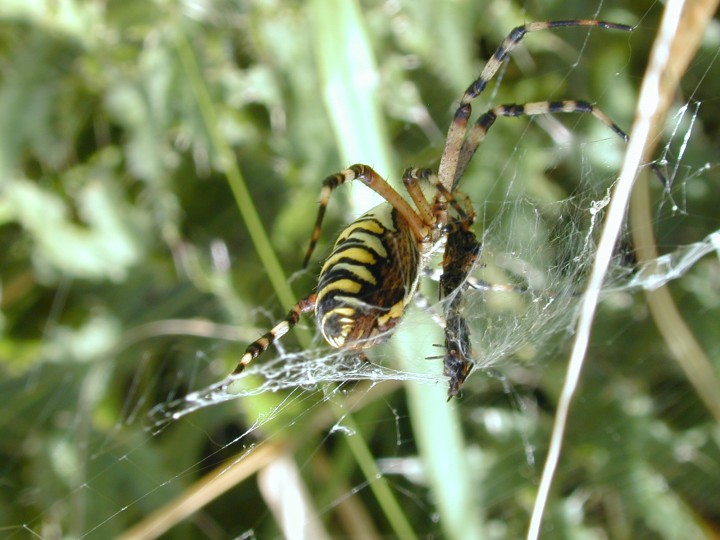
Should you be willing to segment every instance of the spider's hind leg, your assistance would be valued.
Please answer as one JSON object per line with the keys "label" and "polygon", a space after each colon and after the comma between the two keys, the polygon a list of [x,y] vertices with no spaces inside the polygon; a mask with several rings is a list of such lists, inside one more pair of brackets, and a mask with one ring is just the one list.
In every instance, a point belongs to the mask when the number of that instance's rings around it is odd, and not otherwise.
{"label": "spider's hind leg", "polygon": [[[338,173],[330,176],[323,181],[318,212],[310,243],[303,261],[302,269],[307,267],[319,239],[326,209],[332,194],[336,188],[343,184],[356,180],[360,181],[378,194],[388,203],[406,220],[417,239],[421,240],[428,234],[427,225],[422,216],[417,214],[403,197],[394,189],[376,172],[369,166],[361,164],[356,164]],[[415,198],[416,194],[409,192]]]}
{"label": "spider's hind leg", "polygon": [[286,334],[298,321],[301,314],[314,311],[316,300],[316,295],[312,294],[307,297],[297,302],[291,309],[285,318],[268,332],[248,346],[239,363],[232,373],[233,375],[241,373],[250,362],[269,348],[269,346]]}

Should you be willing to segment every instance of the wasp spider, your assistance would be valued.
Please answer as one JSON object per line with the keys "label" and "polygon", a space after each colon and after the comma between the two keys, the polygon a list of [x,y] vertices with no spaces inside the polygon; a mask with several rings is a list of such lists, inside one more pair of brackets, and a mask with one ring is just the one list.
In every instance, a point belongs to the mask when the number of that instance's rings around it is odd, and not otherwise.
{"label": "wasp spider", "polygon": [[[449,397],[457,395],[474,364],[468,327],[462,315],[462,291],[480,252],[480,244],[472,230],[475,216],[467,197],[455,188],[471,158],[498,116],[513,117],[560,113],[590,113],[625,140],[627,135],[601,111],[586,101],[568,100],[494,106],[469,126],[471,102],[480,95],[511,52],[528,32],[565,27],[595,27],[625,31],[632,31],[629,26],[593,20],[564,20],[530,23],[513,29],[495,52],[478,77],[465,91],[451,124],[437,174],[425,169],[410,168],[403,173],[402,181],[415,208],[369,166],[358,164],[325,179],[322,185],[319,212],[302,268],[307,266],[320,235],[325,210],[333,191],[342,184],[358,180],[376,192],[386,201],[363,215],[342,231],[321,269],[316,290],[293,306],[285,319],[248,347],[233,374],[238,373],[295,325],[302,313],[314,312],[317,323],[326,341],[334,348],[359,352],[385,340],[400,321],[417,288],[418,280],[430,253],[445,242],[439,293],[448,300],[444,303],[445,337],[444,374],[449,378]],[[430,182],[434,194],[430,200],[424,196],[421,182]]]}

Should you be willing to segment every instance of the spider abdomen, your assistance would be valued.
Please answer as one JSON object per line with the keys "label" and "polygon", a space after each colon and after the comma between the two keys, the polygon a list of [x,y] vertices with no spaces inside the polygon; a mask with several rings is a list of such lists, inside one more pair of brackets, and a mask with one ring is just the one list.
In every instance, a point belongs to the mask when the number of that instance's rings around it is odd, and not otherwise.
{"label": "spider abdomen", "polygon": [[361,349],[369,347],[387,338],[404,313],[406,307],[413,295],[417,284],[420,256],[417,241],[405,219],[389,204],[383,203],[363,215],[347,227],[339,236],[330,255],[322,267],[317,288],[316,311],[317,322],[327,342],[334,347],[348,349]]}

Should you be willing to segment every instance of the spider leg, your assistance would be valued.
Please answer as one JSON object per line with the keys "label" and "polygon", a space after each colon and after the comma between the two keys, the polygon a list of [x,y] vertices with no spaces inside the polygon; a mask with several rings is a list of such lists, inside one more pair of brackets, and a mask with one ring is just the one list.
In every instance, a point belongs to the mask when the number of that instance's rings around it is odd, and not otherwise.
{"label": "spider leg", "polygon": [[403,173],[402,179],[406,190],[415,204],[419,214],[425,223],[432,223],[434,219],[433,216],[433,211],[428,201],[418,183],[418,180],[427,178],[430,170],[415,168],[407,168]]}
{"label": "spider leg", "polygon": [[457,177],[456,171],[471,111],[470,102],[480,95],[495,75],[512,50],[514,49],[527,33],[537,31],[565,27],[598,27],[626,31],[632,31],[632,27],[624,25],[602,21],[592,20],[562,20],[558,21],[536,22],[517,27],[510,32],[484,67],[479,77],[469,85],[462,98],[449,128],[445,146],[439,168],[439,176],[444,186],[452,191]]}
{"label": "spider leg", "polygon": [[326,208],[332,193],[339,185],[355,180],[359,180],[377,193],[390,204],[406,219],[418,240],[423,240],[428,234],[427,226],[422,217],[415,212],[406,200],[385,180],[368,165],[356,164],[349,168],[326,178],[323,182],[318,213],[308,249],[302,265],[303,269],[307,267],[320,235]]}
{"label": "spider leg", "polygon": [[270,345],[279,339],[295,326],[298,321],[301,314],[314,311],[316,302],[316,295],[312,294],[298,302],[292,307],[285,319],[283,320],[260,338],[248,346],[239,363],[232,373],[233,375],[241,373],[250,362],[268,349]]}
{"label": "spider leg", "polygon": [[[521,104],[505,104],[496,106],[481,115],[469,130],[460,150],[454,182],[457,183],[462,176],[470,160],[479,146],[483,141],[490,128],[499,116],[508,117],[528,117],[547,114],[570,113],[590,113],[604,124],[623,140],[627,143],[628,135],[599,108],[586,101],[578,100],[561,100],[557,101],[546,101]],[[662,173],[653,163],[651,168],[665,186],[667,181]]]}
{"label": "spider leg", "polygon": [[606,125],[616,134],[626,142],[629,136],[601,110],[589,102],[578,100],[561,100],[559,101],[546,101],[521,104],[505,104],[496,106],[481,115],[469,130],[460,150],[454,182],[458,182],[473,155],[484,139],[487,133],[499,116],[508,117],[528,117],[547,114],[570,113],[589,113]]}
{"label": "spider leg", "polygon": [[445,225],[444,218],[440,218],[441,214],[432,209],[417,183],[419,179],[427,180],[439,193],[456,211],[461,219],[467,218],[467,212],[458,202],[456,198],[440,181],[437,175],[433,173],[430,169],[412,168],[404,170],[403,179],[406,189],[415,203],[422,218],[428,223],[435,223],[441,226]]}

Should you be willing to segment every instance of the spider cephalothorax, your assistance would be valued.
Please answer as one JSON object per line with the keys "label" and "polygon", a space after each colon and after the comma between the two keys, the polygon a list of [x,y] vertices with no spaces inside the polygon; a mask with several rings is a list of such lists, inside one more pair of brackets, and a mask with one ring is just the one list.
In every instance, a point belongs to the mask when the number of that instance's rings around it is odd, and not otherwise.
{"label": "spider cephalothorax", "polygon": [[[629,26],[593,20],[568,20],[530,23],[512,30],[462,97],[449,128],[437,175],[426,169],[407,169],[403,175],[403,183],[414,207],[369,166],[358,164],[325,179],[322,188],[319,212],[303,266],[307,266],[320,234],[324,213],[333,190],[344,183],[357,179],[379,194],[386,202],[374,208],[350,224],[338,237],[331,253],[322,266],[316,291],[293,306],[286,318],[247,348],[234,373],[238,373],[295,325],[302,313],[315,311],[317,323],[326,341],[334,348],[357,351],[370,347],[387,338],[398,323],[415,294],[419,277],[430,253],[441,243],[445,243],[439,294],[444,298],[445,339],[444,372],[449,379],[449,397],[457,395],[475,363],[468,328],[462,313],[462,291],[480,253],[480,244],[472,230],[475,216],[467,197],[456,188],[470,160],[495,120],[500,116],[513,117],[560,113],[590,113],[625,140],[627,135],[599,109],[585,101],[569,100],[499,105],[490,109],[469,126],[471,103],[485,88],[513,49],[528,32],[564,27],[593,27],[629,31]],[[429,201],[419,183],[430,182],[434,193]]]}

